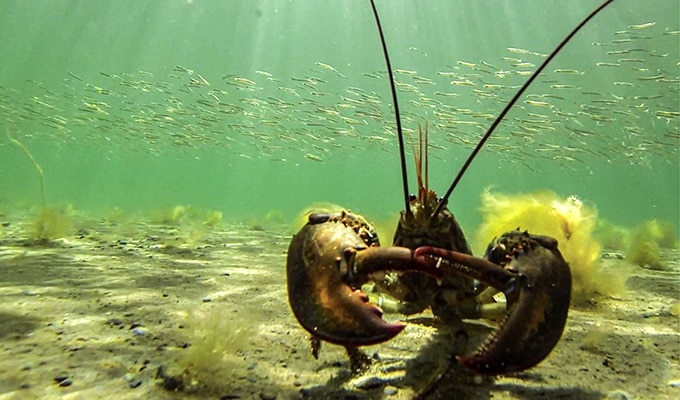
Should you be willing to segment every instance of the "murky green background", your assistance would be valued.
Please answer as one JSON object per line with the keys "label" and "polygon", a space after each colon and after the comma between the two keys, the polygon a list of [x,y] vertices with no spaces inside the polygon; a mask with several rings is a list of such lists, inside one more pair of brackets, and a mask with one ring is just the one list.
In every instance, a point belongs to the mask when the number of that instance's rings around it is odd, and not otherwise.
{"label": "murky green background", "polygon": [[[113,207],[142,212],[180,204],[221,211],[230,219],[249,218],[277,210],[288,220],[312,202],[331,201],[378,219],[395,214],[402,205],[392,110],[378,35],[368,1],[220,1],[35,1],[0,1],[0,114],[4,123],[0,137],[0,200],[7,209],[24,209],[40,204],[38,176],[21,150],[9,142],[5,129],[22,142],[44,169],[49,204],[72,204],[76,209],[103,211]],[[550,189],[563,196],[574,195],[598,207],[601,216],[623,226],[656,217],[679,225],[679,197],[679,5],[677,1],[618,0],[582,30],[524,96],[479,156],[451,198],[451,208],[467,230],[478,224],[479,195],[486,186],[510,193]],[[538,0],[506,1],[378,1],[394,68],[400,69],[400,99],[406,129],[428,122],[432,140],[430,185],[442,194],[477,139],[522,82],[543,58],[584,16],[600,2],[589,0],[562,2]],[[416,188],[411,168],[411,192]]]}

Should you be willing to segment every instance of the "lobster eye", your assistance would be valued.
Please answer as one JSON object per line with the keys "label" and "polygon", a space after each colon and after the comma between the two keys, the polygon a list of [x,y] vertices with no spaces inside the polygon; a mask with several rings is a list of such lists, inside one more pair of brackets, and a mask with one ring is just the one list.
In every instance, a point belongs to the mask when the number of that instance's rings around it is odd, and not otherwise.
{"label": "lobster eye", "polygon": [[410,194],[409,197],[409,201],[415,201],[417,198],[415,194]]}

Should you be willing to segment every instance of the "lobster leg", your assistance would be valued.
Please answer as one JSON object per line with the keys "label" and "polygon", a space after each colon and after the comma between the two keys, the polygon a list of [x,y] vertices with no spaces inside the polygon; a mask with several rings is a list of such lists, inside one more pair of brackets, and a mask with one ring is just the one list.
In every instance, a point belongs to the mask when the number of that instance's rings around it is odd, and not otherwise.
{"label": "lobster leg", "polygon": [[479,373],[492,374],[510,373],[527,369],[539,363],[552,351],[562,334],[566,321],[570,301],[571,285],[571,273],[568,265],[559,252],[556,240],[548,237],[532,235],[518,230],[503,235],[490,245],[484,259],[453,251],[432,247],[421,247],[415,250],[415,257],[430,263],[433,267],[450,270],[479,280],[505,294],[508,308],[506,316],[498,330],[487,339],[483,346],[470,356],[458,358],[461,364]]}

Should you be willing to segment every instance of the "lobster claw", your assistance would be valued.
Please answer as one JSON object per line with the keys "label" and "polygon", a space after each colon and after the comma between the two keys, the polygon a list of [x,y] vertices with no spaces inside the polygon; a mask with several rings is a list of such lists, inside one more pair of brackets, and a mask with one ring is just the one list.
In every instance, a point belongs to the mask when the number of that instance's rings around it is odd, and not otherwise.
{"label": "lobster claw", "polygon": [[[370,304],[366,295],[357,289],[367,282],[371,273],[388,270],[429,269],[415,262],[412,250],[400,247],[376,247],[364,231],[368,226],[360,216],[343,211],[339,214],[311,214],[307,224],[294,236],[288,249],[287,264],[287,281],[289,302],[293,312],[299,322],[312,336],[331,343],[349,346],[360,346],[376,344],[390,339],[403,330],[405,324],[388,322],[382,319],[382,310],[376,305]],[[431,267],[433,275],[442,275]]]}
{"label": "lobster claw", "polygon": [[473,371],[486,374],[500,374],[521,371],[532,367],[546,358],[560,339],[566,322],[571,297],[571,273],[568,265],[557,248],[557,241],[551,237],[533,235],[517,230],[505,234],[490,244],[484,259],[457,252],[431,247],[417,248],[414,255],[442,268],[451,268],[456,272],[475,278],[505,294],[508,310],[505,318],[496,332],[487,338],[484,344],[471,356],[459,357],[459,362]]}

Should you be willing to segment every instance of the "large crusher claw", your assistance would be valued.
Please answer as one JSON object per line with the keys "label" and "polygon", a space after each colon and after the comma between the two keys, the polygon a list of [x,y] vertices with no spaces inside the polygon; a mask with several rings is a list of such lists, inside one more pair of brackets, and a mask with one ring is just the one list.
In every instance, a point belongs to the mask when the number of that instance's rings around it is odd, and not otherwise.
{"label": "large crusher claw", "polygon": [[314,337],[331,343],[354,347],[375,344],[389,340],[403,330],[405,324],[388,322],[382,319],[382,310],[376,305],[370,304],[366,295],[359,290],[360,286],[368,281],[370,274],[381,271],[421,269],[428,270],[435,276],[439,275],[438,270],[417,263],[413,256],[413,250],[401,247],[378,247],[373,245],[370,228],[360,216],[343,211],[339,214],[311,214],[308,222],[294,237],[288,249],[287,266],[287,280],[289,303],[299,323]]}
{"label": "large crusher claw", "polygon": [[449,268],[459,273],[475,278],[505,294],[507,302],[507,313],[499,328],[487,338],[484,344],[470,356],[458,357],[461,364],[479,373],[488,374],[500,374],[521,371],[532,367],[547,357],[561,337],[566,321],[570,302],[571,288],[571,273],[568,265],[557,248],[557,241],[551,237],[533,235],[517,230],[505,234],[491,243],[483,259],[458,252],[431,247],[416,248],[415,257],[426,260],[431,266],[443,269]]}

